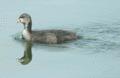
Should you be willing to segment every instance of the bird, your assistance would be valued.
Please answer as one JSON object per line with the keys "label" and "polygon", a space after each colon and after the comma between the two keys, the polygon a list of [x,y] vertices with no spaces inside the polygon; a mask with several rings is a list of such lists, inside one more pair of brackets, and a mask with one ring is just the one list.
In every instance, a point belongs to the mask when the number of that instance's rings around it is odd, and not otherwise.
{"label": "bird", "polygon": [[17,22],[18,23],[19,23],[23,24],[24,28],[22,32],[22,39],[26,40],[27,41],[40,43],[47,44],[58,44],[65,43],[69,41],[73,41],[78,39],[81,37],[79,36],[74,32],[69,31],[67,30],[55,29],[41,30],[32,30],[32,20],[31,16],[27,13],[23,13],[18,17]]}

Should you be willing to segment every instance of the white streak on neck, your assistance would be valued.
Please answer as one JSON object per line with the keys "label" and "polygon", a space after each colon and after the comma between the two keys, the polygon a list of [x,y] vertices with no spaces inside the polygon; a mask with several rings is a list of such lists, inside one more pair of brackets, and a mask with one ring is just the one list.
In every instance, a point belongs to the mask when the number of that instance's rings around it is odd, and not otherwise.
{"label": "white streak on neck", "polygon": [[31,36],[30,32],[26,29],[24,29],[22,33],[22,34],[25,39],[26,40],[30,41],[31,40]]}

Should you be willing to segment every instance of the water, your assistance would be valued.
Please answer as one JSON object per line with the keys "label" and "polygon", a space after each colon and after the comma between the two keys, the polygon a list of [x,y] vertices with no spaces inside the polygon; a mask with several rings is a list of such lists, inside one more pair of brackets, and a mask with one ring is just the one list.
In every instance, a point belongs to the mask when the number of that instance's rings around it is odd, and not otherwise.
{"label": "water", "polygon": [[[2,0],[0,2],[0,34],[1,38],[0,43],[0,78],[31,78],[35,77],[48,78],[120,78],[119,71],[120,73],[120,67],[119,69],[120,63],[120,13],[119,8],[120,10],[119,0],[95,0],[97,1],[91,0],[92,1],[86,0],[43,0],[45,1],[39,0],[29,0],[31,1],[25,0],[15,0],[9,1],[11,0],[6,0],[2,1]],[[24,41],[19,41],[14,39],[14,36],[17,36],[19,32],[23,29],[22,25],[16,23],[16,19],[18,18],[20,14],[25,12],[28,13],[32,16],[33,24],[33,29],[63,29],[70,30],[75,32],[79,35],[83,36],[83,38],[77,41],[69,43],[57,45],[52,45],[36,44],[30,45],[30,43],[22,42]]]}

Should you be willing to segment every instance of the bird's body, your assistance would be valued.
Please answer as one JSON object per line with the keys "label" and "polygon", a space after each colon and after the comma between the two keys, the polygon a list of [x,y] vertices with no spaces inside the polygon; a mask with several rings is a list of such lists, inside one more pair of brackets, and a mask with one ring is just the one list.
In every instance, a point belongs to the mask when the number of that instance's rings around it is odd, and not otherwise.
{"label": "bird's body", "polygon": [[19,17],[19,22],[23,24],[24,25],[24,29],[22,33],[23,40],[24,39],[28,41],[36,42],[50,44],[54,44],[63,43],[67,41],[69,41],[76,40],[80,37],[76,35],[76,33],[70,31],[60,30],[36,30],[36,31],[31,29],[32,27],[32,21],[30,15],[29,15],[25,13],[23,14]]}
{"label": "bird's body", "polygon": [[76,35],[76,34],[72,32],[61,30],[46,30],[32,31],[30,34],[27,30],[23,30],[22,35],[23,35],[23,39],[34,42],[45,43],[52,44],[63,43],[67,41],[75,40],[79,37],[77,36]]}

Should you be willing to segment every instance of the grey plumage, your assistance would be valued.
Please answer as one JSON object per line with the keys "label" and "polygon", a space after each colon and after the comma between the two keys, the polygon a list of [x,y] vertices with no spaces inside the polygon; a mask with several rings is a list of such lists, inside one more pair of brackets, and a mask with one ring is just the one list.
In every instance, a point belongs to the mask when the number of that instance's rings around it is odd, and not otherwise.
{"label": "grey plumage", "polygon": [[63,30],[42,30],[40,31],[32,31],[32,35],[33,41],[37,42],[46,43],[62,43],[68,41],[75,40],[79,38],[80,37],[76,36],[76,34],[72,32]]}
{"label": "grey plumage", "polygon": [[32,32],[32,23],[31,16],[29,14],[23,13],[24,14],[20,15],[19,19],[18,17],[20,24],[21,22],[24,26],[24,30],[28,33],[27,34],[26,36],[23,32],[23,36],[24,38],[22,39],[28,40],[27,36],[29,35],[30,38],[28,39],[33,42],[45,43],[50,44],[54,44],[63,43],[67,41],[69,41],[76,40],[80,37],[76,35],[76,33],[70,31],[60,30],[38,30],[40,31],[36,30],[38,31],[33,30]]}

